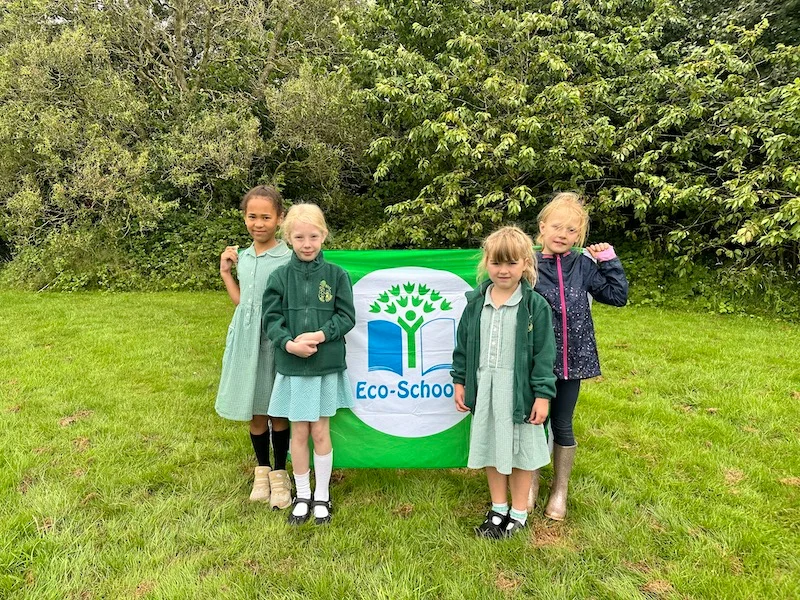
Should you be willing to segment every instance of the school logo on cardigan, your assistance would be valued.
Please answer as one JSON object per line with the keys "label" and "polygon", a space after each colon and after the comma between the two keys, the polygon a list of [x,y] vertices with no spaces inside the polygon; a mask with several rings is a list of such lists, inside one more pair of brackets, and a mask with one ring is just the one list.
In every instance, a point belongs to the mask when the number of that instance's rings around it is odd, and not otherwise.
{"label": "school logo on cardigan", "polygon": [[330,302],[333,298],[332,290],[329,284],[324,280],[322,280],[319,286],[318,297],[321,302]]}
{"label": "school logo on cardigan", "polygon": [[[454,410],[453,403],[454,390],[450,374],[458,320],[466,304],[464,294],[471,288],[462,278],[450,272],[420,267],[406,267],[373,271],[358,281],[354,287],[356,326],[348,336],[348,371],[354,384],[355,400],[354,413],[363,421],[379,431],[402,437],[423,437],[443,431],[459,422],[465,415]],[[398,414],[408,413],[426,415],[425,419],[410,420],[398,418]]]}

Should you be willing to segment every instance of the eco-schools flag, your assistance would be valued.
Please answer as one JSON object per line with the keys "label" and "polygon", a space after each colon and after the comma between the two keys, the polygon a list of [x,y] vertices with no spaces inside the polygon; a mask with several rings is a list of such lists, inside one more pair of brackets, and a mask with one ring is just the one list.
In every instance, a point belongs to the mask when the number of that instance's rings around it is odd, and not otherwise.
{"label": "eco-schools flag", "polygon": [[325,258],[347,270],[353,282],[356,325],[347,336],[347,365],[355,402],[353,410],[339,410],[331,422],[335,467],[398,468],[441,468],[466,466],[469,438],[469,418],[455,409],[450,371],[458,321],[466,304],[465,293],[474,286],[478,255],[475,250],[406,250],[402,251],[326,251]]}

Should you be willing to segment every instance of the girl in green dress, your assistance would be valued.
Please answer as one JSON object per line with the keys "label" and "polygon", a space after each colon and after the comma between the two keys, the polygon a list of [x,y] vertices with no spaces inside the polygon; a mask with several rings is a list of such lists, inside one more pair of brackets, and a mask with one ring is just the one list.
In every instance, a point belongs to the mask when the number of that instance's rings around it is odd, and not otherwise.
{"label": "girl in green dress", "polygon": [[[479,279],[488,278],[467,294],[467,304],[459,323],[451,373],[454,382],[456,409],[472,413],[468,468],[485,468],[493,507],[475,532],[480,536],[497,538],[511,536],[525,526],[527,519],[527,498],[533,471],[549,463],[549,452],[543,424],[548,414],[549,403],[555,394],[555,347],[551,311],[546,300],[533,290],[536,279],[536,266],[532,240],[520,228],[508,226],[498,230],[485,239]],[[511,510],[508,505],[508,487],[511,493]]]}
{"label": "girl in green dress", "polygon": [[[269,275],[276,269],[288,262],[292,253],[285,243],[275,238],[284,216],[283,200],[279,192],[271,186],[257,186],[245,195],[241,204],[245,225],[254,242],[246,249],[240,251],[237,246],[227,246],[220,257],[220,273],[228,293],[236,308],[227,336],[221,378],[215,407],[218,414],[227,419],[250,422],[250,437],[257,461],[253,487],[250,499],[254,501],[269,501],[273,509],[286,508],[291,502],[291,489],[286,464],[289,442],[289,424],[287,419],[267,416],[275,372],[274,348],[262,329],[262,299]],[[270,420],[275,463],[273,469],[270,460]],[[236,265],[236,279],[231,272]]]}

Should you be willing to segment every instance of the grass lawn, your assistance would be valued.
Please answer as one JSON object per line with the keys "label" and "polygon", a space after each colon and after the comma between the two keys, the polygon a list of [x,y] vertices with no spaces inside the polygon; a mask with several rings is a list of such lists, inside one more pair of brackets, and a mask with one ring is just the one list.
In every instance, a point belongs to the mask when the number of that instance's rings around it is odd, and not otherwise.
{"label": "grass lawn", "polygon": [[[550,523],[537,511],[525,536],[499,542],[476,539],[472,531],[487,507],[488,492],[482,471],[336,470],[332,491],[337,510],[331,526],[290,528],[285,515],[248,502],[253,462],[246,425],[219,419],[213,408],[226,327],[234,309],[223,293],[127,294],[0,294],[0,598],[353,598],[376,599],[433,598],[800,598],[800,327],[785,322],[634,307],[619,310],[595,306],[604,377],[585,383],[576,413],[577,456],[566,523]],[[552,475],[548,467],[540,500]]]}

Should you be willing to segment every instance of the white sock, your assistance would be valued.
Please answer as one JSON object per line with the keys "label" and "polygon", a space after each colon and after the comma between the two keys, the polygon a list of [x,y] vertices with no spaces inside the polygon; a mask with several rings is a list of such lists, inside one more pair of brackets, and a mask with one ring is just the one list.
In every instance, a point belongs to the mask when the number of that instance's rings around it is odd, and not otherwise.
{"label": "white sock", "polygon": [[[310,470],[304,474],[294,473],[297,498],[311,499],[310,474]],[[295,516],[302,516],[308,513],[308,505],[304,503],[297,503],[292,512]]]}
{"label": "white sock", "polygon": [[527,520],[528,515],[527,511],[518,511],[512,507],[510,511],[510,517],[518,521],[523,525],[525,525]]}
{"label": "white sock", "polygon": [[[332,472],[333,456],[333,449],[326,455],[319,455],[314,453],[315,476],[316,484],[314,492],[314,500],[321,501],[329,501],[329,484]],[[329,515],[327,508],[316,506],[314,512],[316,518],[323,518]]]}

